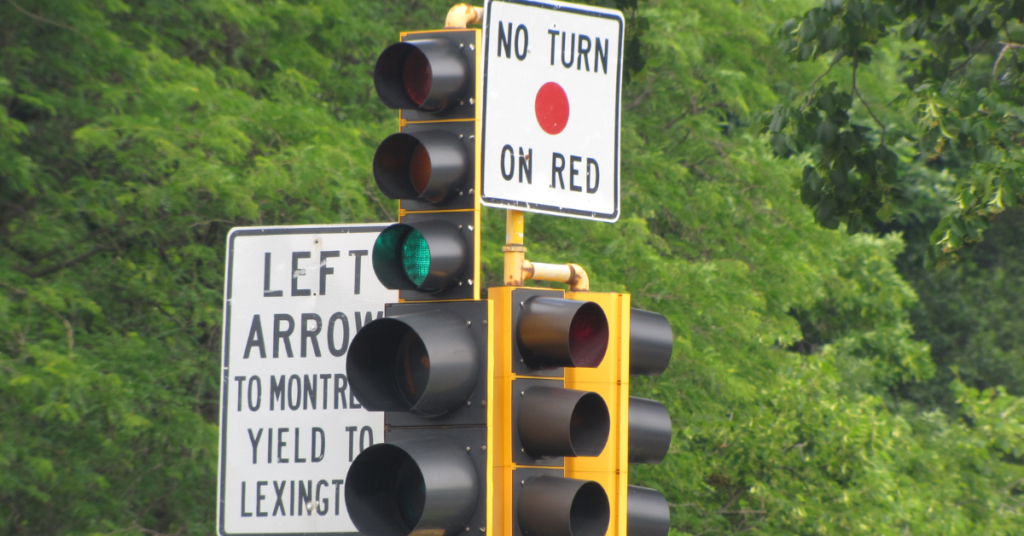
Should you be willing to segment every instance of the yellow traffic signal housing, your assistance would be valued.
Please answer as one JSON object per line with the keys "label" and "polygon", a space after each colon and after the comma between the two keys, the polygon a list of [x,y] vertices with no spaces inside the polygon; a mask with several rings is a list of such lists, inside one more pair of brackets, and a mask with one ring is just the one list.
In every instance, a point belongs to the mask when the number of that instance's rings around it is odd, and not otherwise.
{"label": "yellow traffic signal housing", "polygon": [[[623,364],[611,346],[621,344],[621,337],[613,334],[617,317],[606,315],[605,295],[581,293],[576,300],[568,299],[562,290],[499,287],[488,289],[493,306],[494,362],[494,396],[492,404],[492,529],[498,534],[513,536],[603,536],[607,534],[625,534],[618,505],[619,487],[626,485],[616,472],[616,467],[625,466],[625,450],[619,446],[620,417],[626,404],[617,382]],[[613,295],[621,302],[623,295]]]}
{"label": "yellow traffic signal housing", "polygon": [[[630,294],[581,292],[515,287],[489,288],[489,296],[493,304],[493,393],[491,409],[492,517],[488,529],[504,536],[666,536],[669,529],[668,504],[659,491],[628,485],[628,463],[659,463],[667,452],[671,437],[671,420],[661,403],[629,396],[630,374],[660,374],[666,367],[672,351],[672,330],[663,316],[631,308]],[[531,409],[525,400],[544,383],[562,389],[574,403],[568,420],[553,399]],[[542,421],[564,426],[548,438],[551,451],[545,456],[531,457],[527,430]],[[544,475],[552,493],[531,492],[541,500],[523,501],[531,481]],[[537,347],[550,354],[539,363],[533,352]],[[532,516],[536,521],[531,530],[524,526]],[[523,418],[529,418],[531,426],[524,426]],[[553,484],[567,483],[559,490]]]}

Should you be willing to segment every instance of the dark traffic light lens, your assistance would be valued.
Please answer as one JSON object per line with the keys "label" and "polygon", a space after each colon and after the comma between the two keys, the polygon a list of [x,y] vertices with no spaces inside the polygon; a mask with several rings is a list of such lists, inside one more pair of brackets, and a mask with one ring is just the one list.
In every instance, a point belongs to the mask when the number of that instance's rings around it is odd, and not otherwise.
{"label": "dark traffic light lens", "polygon": [[603,451],[608,439],[610,428],[610,418],[607,406],[602,397],[596,393],[591,392],[584,395],[575,406],[572,412],[569,425],[571,443],[577,456],[598,456]]}
{"label": "dark traffic light lens", "polygon": [[432,170],[431,161],[429,153],[422,144],[417,144],[413,151],[409,167],[410,182],[417,193],[422,195],[429,185]]}
{"label": "dark traffic light lens", "polygon": [[411,282],[417,286],[421,286],[428,274],[430,265],[430,248],[424,236],[419,231],[412,229],[409,233],[405,235],[401,248],[402,252],[402,265],[406,275]]}
{"label": "dark traffic light lens", "polygon": [[412,535],[453,536],[463,532],[475,509],[481,488],[480,481],[472,460],[461,445],[436,433],[393,430],[388,443],[378,443],[362,451],[352,463],[344,480],[344,498],[350,519],[360,534],[379,536],[408,536]]}
{"label": "dark traffic light lens", "polygon": [[401,464],[396,475],[394,493],[394,505],[401,520],[409,532],[413,531],[422,517],[426,496],[426,489],[424,480],[420,470],[411,458],[406,458]]}
{"label": "dark traffic light lens", "polygon": [[404,61],[402,78],[405,89],[408,96],[417,106],[422,106],[429,94],[432,84],[432,72],[429,60],[423,52],[417,48],[413,48]]}
{"label": "dark traffic light lens", "polygon": [[581,487],[573,498],[570,510],[570,531],[572,535],[599,535],[607,532],[610,515],[607,495],[601,485],[595,482],[588,482]]}
{"label": "dark traffic light lens", "polygon": [[408,330],[403,336],[398,348],[395,370],[395,379],[399,393],[410,408],[416,406],[426,389],[430,374],[430,360],[426,349],[420,337],[413,330]]}
{"label": "dark traffic light lens", "polygon": [[603,359],[607,348],[609,335],[606,317],[598,304],[588,303],[579,308],[572,320],[569,332],[569,342],[570,354],[578,367],[598,367]]}
{"label": "dark traffic light lens", "polygon": [[378,148],[374,156],[373,171],[376,182],[381,191],[391,199],[414,200],[432,204],[445,203],[472,186],[467,182],[472,176],[471,159],[464,141],[455,134],[444,130],[431,130],[419,129],[414,132],[394,134],[385,139]]}

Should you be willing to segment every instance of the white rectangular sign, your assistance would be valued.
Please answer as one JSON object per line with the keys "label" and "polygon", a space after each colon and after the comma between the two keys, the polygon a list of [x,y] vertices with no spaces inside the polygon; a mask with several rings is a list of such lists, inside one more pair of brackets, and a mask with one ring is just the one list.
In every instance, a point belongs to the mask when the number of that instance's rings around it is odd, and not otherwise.
{"label": "white rectangular sign", "polygon": [[619,218],[619,159],[620,99],[624,21],[620,11],[552,1],[514,0],[490,0],[486,1],[483,91],[482,150],[482,204],[489,206],[611,222]]}
{"label": "white rectangular sign", "polygon": [[293,534],[356,534],[344,503],[344,480],[351,462],[361,450],[384,439],[383,413],[363,410],[352,393],[346,374],[346,355],[353,336],[365,324],[384,315],[384,304],[398,301],[398,292],[385,289],[374,275],[370,257],[375,239],[386,225],[341,225],[233,229],[229,235],[225,294],[218,506],[218,533],[224,535]]}

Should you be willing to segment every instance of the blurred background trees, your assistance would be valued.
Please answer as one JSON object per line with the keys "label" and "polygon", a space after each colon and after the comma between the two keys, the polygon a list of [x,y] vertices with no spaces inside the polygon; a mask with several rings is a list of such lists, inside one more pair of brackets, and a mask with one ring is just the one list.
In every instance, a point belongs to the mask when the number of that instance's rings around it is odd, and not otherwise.
{"label": "blurred background trees", "polygon": [[[632,470],[630,479],[663,490],[672,504],[674,534],[1018,534],[1022,533],[1022,360],[1020,307],[1024,217],[1018,210],[995,211],[987,185],[1014,172],[1020,138],[968,134],[1004,132],[1015,116],[982,118],[933,144],[917,98],[948,99],[945,86],[920,89],[925,58],[970,56],[970,78],[984,84],[1000,49],[982,35],[984,21],[1015,16],[996,36],[1019,44],[1017,4],[918,7],[878,24],[844,18],[888,3],[797,1],[620,0],[604,3],[627,14],[627,82],[623,89],[622,219],[614,225],[528,215],[527,242],[533,261],[577,261],[589,270],[595,290],[628,290],[640,306],[668,315],[677,336],[674,362],[664,377],[634,382],[635,390],[667,400],[677,433],[665,464]],[[401,30],[439,27],[449,2],[208,1],[6,0],[0,3],[0,467],[0,534],[202,534],[214,532],[219,363],[225,236],[235,226],[395,220],[397,205],[378,196],[370,172],[373,149],[395,127],[394,116],[375,99],[370,75],[375,57]],[[872,154],[879,202],[823,219],[821,201],[839,186],[830,171],[847,165],[843,150],[856,159]],[[801,105],[825,119],[841,112],[849,117],[834,132],[840,151],[830,157],[819,141],[789,146]],[[1019,103],[1018,49],[1008,47],[984,106]],[[487,210],[483,254],[489,286],[500,282],[504,213]],[[983,235],[967,230],[973,250],[949,242],[957,217],[989,229]],[[831,44],[832,27],[844,40],[851,29],[867,32],[858,45]],[[969,82],[952,73],[958,97],[970,101]],[[845,168],[847,185],[860,180],[857,161]],[[995,170],[979,146],[1003,155]],[[853,98],[851,57],[859,58]],[[1003,201],[1020,189],[1005,181]],[[970,30],[959,34],[961,10]]]}

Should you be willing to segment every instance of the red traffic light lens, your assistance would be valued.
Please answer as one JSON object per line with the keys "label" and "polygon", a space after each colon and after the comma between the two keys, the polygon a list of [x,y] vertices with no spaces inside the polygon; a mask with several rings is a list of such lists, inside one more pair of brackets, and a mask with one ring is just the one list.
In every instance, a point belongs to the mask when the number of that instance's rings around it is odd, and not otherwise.
{"label": "red traffic light lens", "polygon": [[578,310],[571,323],[569,331],[569,345],[570,353],[577,367],[598,367],[603,360],[608,344],[608,323],[602,310],[595,304],[587,303]]}
{"label": "red traffic light lens", "polygon": [[391,45],[378,58],[374,71],[374,85],[381,100],[390,108],[416,110],[429,113],[441,113],[451,109],[461,102],[473,80],[473,70],[462,43],[446,37],[424,39],[412,39]]}
{"label": "red traffic light lens", "polygon": [[432,84],[432,71],[429,60],[423,52],[417,48],[413,48],[404,61],[402,77],[404,87],[409,98],[418,106],[422,106],[429,94]]}
{"label": "red traffic light lens", "polygon": [[526,366],[532,368],[582,367],[595,368],[603,361],[609,341],[609,331],[607,318],[599,305],[593,302],[583,302],[569,299],[535,296],[526,300],[518,321],[516,332],[519,349]]}

